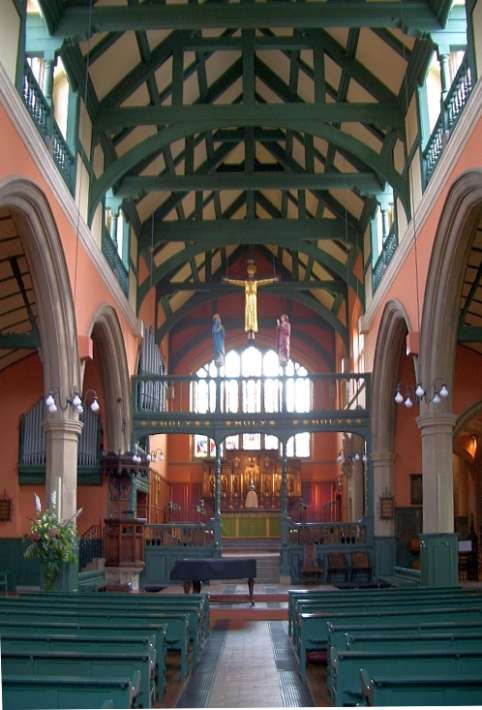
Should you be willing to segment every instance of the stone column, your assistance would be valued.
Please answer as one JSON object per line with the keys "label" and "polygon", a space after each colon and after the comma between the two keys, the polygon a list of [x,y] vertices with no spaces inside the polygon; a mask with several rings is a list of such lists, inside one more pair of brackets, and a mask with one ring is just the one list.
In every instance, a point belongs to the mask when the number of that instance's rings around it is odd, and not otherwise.
{"label": "stone column", "polygon": [[79,420],[68,415],[57,416],[47,419],[43,426],[46,436],[46,493],[48,501],[53,491],[58,492],[59,477],[61,481],[61,500],[56,502],[60,505],[61,519],[66,520],[74,516],[77,511],[77,463],[79,438],[83,425]]}
{"label": "stone column", "polygon": [[373,498],[372,505],[374,517],[374,547],[376,576],[389,576],[393,575],[396,562],[396,546],[394,518],[386,520],[380,518],[380,498],[388,493],[393,495],[393,468],[394,458],[392,453],[386,451],[372,454],[371,459],[373,482]]}
{"label": "stone column", "polygon": [[[44,424],[44,429],[46,436],[46,494],[48,502],[54,490],[58,496],[60,480],[61,495],[56,505],[60,507],[61,520],[67,520],[71,518],[77,513],[77,462],[79,438],[83,425],[79,420],[71,416],[56,413],[55,417],[49,417]],[[78,586],[78,560],[65,564],[61,582],[61,591],[75,591]]]}
{"label": "stone column", "polygon": [[421,431],[422,443],[423,519],[423,533],[421,537],[421,556],[422,584],[432,586],[450,586],[458,583],[458,558],[457,541],[454,531],[453,472],[453,431],[456,417],[449,413],[436,414],[430,412],[417,417],[417,423]]}

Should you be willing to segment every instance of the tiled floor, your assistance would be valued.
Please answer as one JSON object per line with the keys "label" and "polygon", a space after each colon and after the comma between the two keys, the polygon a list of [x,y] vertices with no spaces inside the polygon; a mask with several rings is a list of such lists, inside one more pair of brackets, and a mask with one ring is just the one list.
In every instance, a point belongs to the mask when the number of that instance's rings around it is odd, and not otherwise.
{"label": "tiled floor", "polygon": [[[211,632],[201,661],[186,684],[180,686],[177,672],[172,672],[168,692],[160,706],[166,708],[188,708],[321,707],[329,706],[324,679],[324,668],[314,665],[308,668],[308,689],[301,681],[297,672],[297,665],[287,633],[287,622],[279,620],[256,620],[243,618],[243,608],[248,612],[251,608],[247,596],[247,585],[225,581],[204,586],[202,590],[217,599],[211,601]],[[260,611],[272,608],[286,609],[282,617],[286,618],[287,601],[275,597],[297,587],[278,584],[255,585],[255,594],[259,595],[255,607]],[[229,613],[222,615],[222,609],[239,609],[242,618],[229,618]],[[182,593],[182,587],[169,586],[162,593]],[[217,600],[218,595],[229,595],[230,599],[221,602]],[[272,595],[272,600],[266,602],[261,595]],[[333,590],[331,586],[325,585],[322,589]],[[221,610],[221,618],[216,614]]]}
{"label": "tiled floor", "polygon": [[170,688],[160,707],[196,708],[321,707],[329,706],[324,679],[324,669],[314,665],[308,669],[308,687],[302,683],[296,669],[296,663],[287,634],[287,623],[278,621],[229,620],[215,622],[201,661],[184,687],[174,681],[169,684]]}
{"label": "tiled floor", "polygon": [[223,650],[215,671],[214,680],[206,706],[211,708],[230,707],[274,707],[283,706],[279,675],[276,667],[271,637],[267,622],[252,621],[244,622],[231,622],[226,636]]}

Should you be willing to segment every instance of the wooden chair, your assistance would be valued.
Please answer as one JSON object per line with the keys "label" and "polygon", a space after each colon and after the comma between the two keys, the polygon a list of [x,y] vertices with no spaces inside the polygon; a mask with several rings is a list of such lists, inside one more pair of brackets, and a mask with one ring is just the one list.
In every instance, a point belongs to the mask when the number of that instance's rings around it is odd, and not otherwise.
{"label": "wooden chair", "polygon": [[351,552],[351,581],[355,581],[353,580],[360,575],[367,575],[367,581],[371,581],[372,575],[372,568],[367,551],[359,551],[357,552]]}
{"label": "wooden chair", "polygon": [[303,582],[310,582],[315,583],[320,581],[322,571],[318,561],[316,545],[312,543],[303,545],[303,560],[301,568],[301,577]]}
{"label": "wooden chair", "polygon": [[347,582],[348,576],[348,569],[345,556],[343,553],[332,553],[328,554],[327,573],[327,582],[331,582],[333,575],[336,578],[343,575],[343,581]]}

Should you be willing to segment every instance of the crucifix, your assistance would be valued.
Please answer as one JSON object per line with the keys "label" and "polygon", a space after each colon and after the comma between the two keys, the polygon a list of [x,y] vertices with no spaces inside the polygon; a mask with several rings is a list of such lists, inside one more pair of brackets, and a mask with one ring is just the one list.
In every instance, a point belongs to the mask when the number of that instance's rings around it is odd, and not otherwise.
{"label": "crucifix", "polygon": [[255,279],[256,269],[256,265],[253,260],[249,260],[246,268],[248,276],[246,280],[223,278],[226,283],[244,288],[245,292],[245,322],[244,329],[247,334],[248,340],[255,340],[255,335],[258,331],[257,308],[257,288],[264,286],[269,285],[279,280],[278,277],[263,279]]}

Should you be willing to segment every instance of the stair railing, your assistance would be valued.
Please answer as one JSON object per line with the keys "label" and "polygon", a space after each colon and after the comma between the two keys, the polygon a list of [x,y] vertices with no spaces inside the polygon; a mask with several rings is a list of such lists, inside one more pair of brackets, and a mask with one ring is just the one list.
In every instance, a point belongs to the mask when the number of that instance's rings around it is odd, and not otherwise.
{"label": "stair railing", "polygon": [[81,570],[96,558],[103,558],[103,539],[102,526],[99,524],[94,524],[87,529],[81,536],[79,542],[79,570]]}

